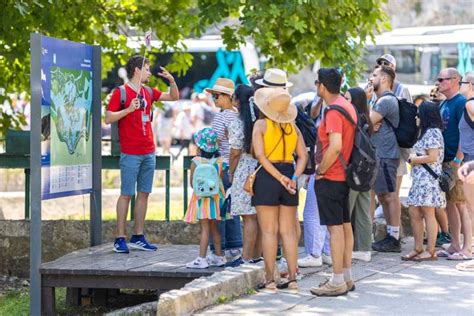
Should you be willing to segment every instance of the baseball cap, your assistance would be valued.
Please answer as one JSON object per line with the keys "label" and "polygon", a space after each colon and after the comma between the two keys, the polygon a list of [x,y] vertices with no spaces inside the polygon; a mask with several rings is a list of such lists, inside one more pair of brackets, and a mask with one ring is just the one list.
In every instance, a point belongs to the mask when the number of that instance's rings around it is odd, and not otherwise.
{"label": "baseball cap", "polygon": [[376,60],[377,64],[380,60],[384,60],[395,66],[396,66],[396,61],[395,57],[390,54],[385,54],[381,56]]}

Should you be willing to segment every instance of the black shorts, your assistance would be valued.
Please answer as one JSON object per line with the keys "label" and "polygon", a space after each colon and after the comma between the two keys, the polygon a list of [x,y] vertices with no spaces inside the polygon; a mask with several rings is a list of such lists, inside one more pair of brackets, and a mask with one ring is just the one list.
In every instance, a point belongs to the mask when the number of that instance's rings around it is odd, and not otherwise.
{"label": "black shorts", "polygon": [[[254,195],[252,198],[252,206],[268,205],[273,206],[283,205],[288,206],[298,206],[298,193],[294,194],[289,193],[286,188],[283,187],[280,182],[271,175],[262,167],[258,172],[254,184]],[[287,163],[273,163],[274,167],[280,171],[284,175],[290,178],[294,175],[294,168],[293,164]]]}
{"label": "black shorts", "polygon": [[349,209],[349,195],[350,189],[345,181],[334,181],[325,179],[315,180],[314,186],[319,212],[321,225],[341,225],[344,223],[350,223],[351,221]]}

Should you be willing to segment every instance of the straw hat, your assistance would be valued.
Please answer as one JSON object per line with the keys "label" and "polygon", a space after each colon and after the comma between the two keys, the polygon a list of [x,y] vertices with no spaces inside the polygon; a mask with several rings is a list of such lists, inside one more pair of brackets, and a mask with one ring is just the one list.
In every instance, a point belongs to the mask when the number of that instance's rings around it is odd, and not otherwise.
{"label": "straw hat", "polygon": [[261,88],[255,92],[254,102],[261,111],[270,119],[276,122],[281,123],[289,123],[295,120],[297,113],[296,105],[290,104],[291,98],[290,94],[286,90],[282,88]]}
{"label": "straw hat", "polygon": [[233,95],[235,87],[234,83],[232,80],[225,78],[218,78],[215,82],[213,87],[211,88],[206,88],[205,91],[212,94],[222,94]]}
{"label": "straw hat", "polygon": [[267,87],[289,87],[293,86],[293,83],[289,82],[288,81],[286,72],[280,69],[274,68],[270,68],[265,71],[264,77],[263,79],[259,79],[255,81],[256,84]]}

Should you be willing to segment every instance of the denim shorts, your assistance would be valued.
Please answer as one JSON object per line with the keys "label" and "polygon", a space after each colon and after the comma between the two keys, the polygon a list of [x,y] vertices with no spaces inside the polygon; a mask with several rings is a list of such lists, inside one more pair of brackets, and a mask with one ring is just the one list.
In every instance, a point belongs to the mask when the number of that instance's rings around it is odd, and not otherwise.
{"label": "denim shorts", "polygon": [[154,153],[142,155],[133,155],[121,153],[120,159],[121,183],[121,195],[131,196],[138,192],[151,193],[153,185],[154,174],[156,162],[156,158]]}

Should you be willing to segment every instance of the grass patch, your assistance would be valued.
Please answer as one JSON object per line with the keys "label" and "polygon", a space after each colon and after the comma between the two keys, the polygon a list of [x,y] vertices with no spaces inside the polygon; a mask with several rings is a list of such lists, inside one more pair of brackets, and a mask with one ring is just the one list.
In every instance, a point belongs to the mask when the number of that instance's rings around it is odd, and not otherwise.
{"label": "grass patch", "polygon": [[9,291],[4,295],[0,297],[0,315],[18,315],[22,316],[25,315],[29,315],[29,293],[26,291],[22,291],[16,290],[18,291]]}

